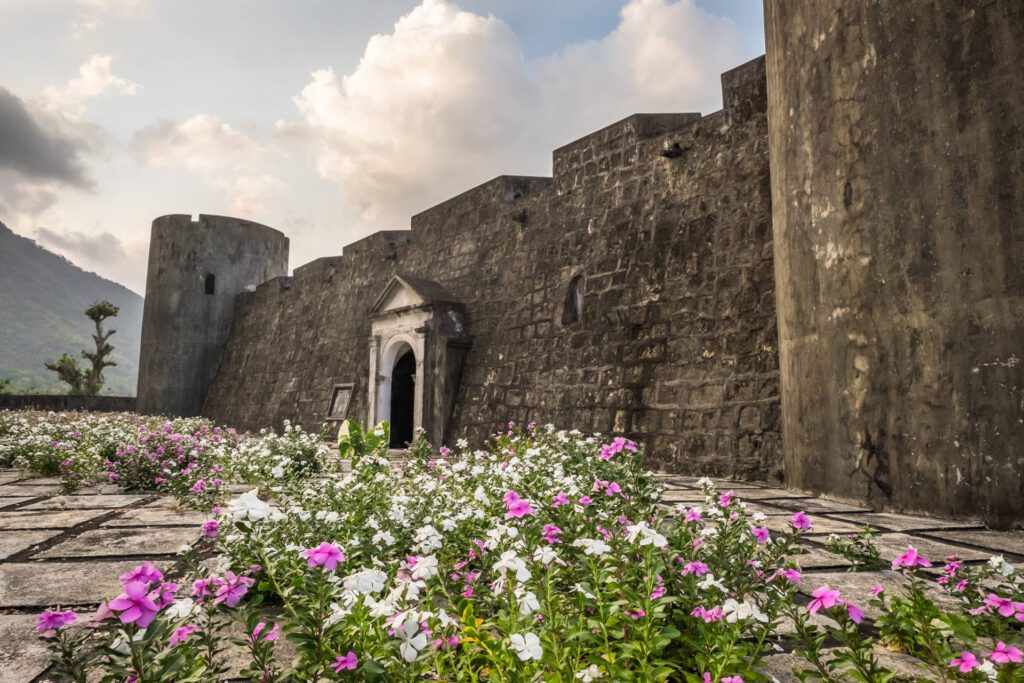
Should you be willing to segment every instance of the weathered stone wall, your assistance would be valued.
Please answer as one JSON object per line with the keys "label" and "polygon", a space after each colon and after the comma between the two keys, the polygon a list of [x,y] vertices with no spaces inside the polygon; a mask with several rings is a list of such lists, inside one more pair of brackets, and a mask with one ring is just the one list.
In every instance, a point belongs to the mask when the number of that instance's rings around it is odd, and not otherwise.
{"label": "weathered stone wall", "polygon": [[[415,216],[410,232],[380,233],[347,247],[341,257],[320,259],[239,298],[229,342],[203,412],[228,425],[256,428],[289,419],[315,429],[322,423],[334,383],[355,383],[351,417],[365,419],[370,307],[396,271],[438,281],[467,306],[471,338],[450,434],[479,443],[509,419],[625,434],[644,443],[654,468],[770,479],[780,477],[779,410],[764,64],[761,58],[723,75],[725,109],[712,114],[635,115],[555,151],[553,179],[500,177]],[[580,320],[564,325],[561,316],[571,280],[580,275],[585,299]],[[663,147],[678,144],[678,157],[662,156]]]}
{"label": "weathered stone wall", "polygon": [[98,395],[96,396],[20,394],[15,395],[0,394],[0,410],[34,410],[59,412],[70,411],[115,412],[134,412],[136,405],[136,397]]}
{"label": "weathered stone wall", "polygon": [[[198,415],[213,378],[230,329],[237,295],[269,279],[287,274],[289,239],[277,230],[251,222],[229,217],[202,215],[194,222],[189,215],[168,215],[153,220],[150,246],[138,378],[138,411],[149,414]],[[207,276],[212,276],[212,293],[207,293]]]}
{"label": "weathered stone wall", "polygon": [[1018,0],[886,2],[874,0],[766,1],[771,156],[787,483],[800,487],[858,498],[873,504],[945,514],[980,514],[996,525],[1020,524],[1024,514],[1024,136],[1024,4]]}

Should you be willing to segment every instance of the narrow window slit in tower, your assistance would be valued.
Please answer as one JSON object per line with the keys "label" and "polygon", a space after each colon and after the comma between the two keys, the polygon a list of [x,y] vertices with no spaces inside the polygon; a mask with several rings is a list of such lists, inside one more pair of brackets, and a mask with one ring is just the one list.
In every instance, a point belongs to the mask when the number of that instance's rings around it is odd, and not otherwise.
{"label": "narrow window slit in tower", "polygon": [[215,274],[207,274],[205,278],[205,295],[211,295],[215,294]]}

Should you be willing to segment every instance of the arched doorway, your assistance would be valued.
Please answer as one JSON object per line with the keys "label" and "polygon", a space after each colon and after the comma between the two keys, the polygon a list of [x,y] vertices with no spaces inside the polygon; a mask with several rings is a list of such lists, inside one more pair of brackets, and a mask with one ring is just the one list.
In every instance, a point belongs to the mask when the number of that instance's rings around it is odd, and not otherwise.
{"label": "arched doorway", "polygon": [[414,351],[410,348],[400,355],[395,362],[391,375],[390,420],[390,448],[404,448],[412,441],[415,421],[415,386],[416,360]]}

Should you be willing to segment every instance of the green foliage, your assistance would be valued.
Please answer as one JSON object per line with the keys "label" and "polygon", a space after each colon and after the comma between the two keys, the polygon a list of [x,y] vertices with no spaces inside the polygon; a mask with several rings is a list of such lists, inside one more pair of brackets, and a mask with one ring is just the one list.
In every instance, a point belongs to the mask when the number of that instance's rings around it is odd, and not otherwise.
{"label": "green foliage", "polygon": [[119,308],[107,301],[102,301],[89,306],[85,311],[86,316],[92,320],[95,326],[95,333],[92,337],[95,345],[95,351],[81,351],[81,356],[90,362],[90,367],[83,369],[78,367],[77,360],[65,352],[57,361],[45,364],[46,368],[56,372],[61,381],[68,385],[70,395],[96,396],[104,385],[103,371],[107,367],[116,366],[115,362],[107,360],[114,349],[108,341],[116,330],[104,331],[102,325],[105,320],[118,314]]}
{"label": "green foliage", "polygon": [[851,564],[850,571],[872,571],[884,567],[885,563],[881,558],[880,552],[874,542],[875,534],[869,525],[865,525],[859,532],[843,536],[833,534],[827,538],[827,545],[830,550],[848,560]]}
{"label": "green foliage", "polygon": [[365,456],[370,455],[386,456],[390,437],[390,428],[388,422],[382,422],[371,429],[365,429],[358,423],[345,419],[340,428],[338,434],[338,451],[341,459],[351,459],[353,467]]}
{"label": "green foliage", "polygon": [[59,358],[67,350],[91,347],[91,323],[81,316],[81,312],[96,301],[108,300],[118,306],[118,343],[110,359],[118,364],[105,372],[104,393],[111,392],[118,395],[134,395],[137,375],[143,302],[142,297],[121,285],[79,268],[65,259],[12,232],[0,223],[0,288],[5,293],[0,299],[0,376],[10,378],[13,393],[51,394],[64,392],[67,388],[43,363]]}

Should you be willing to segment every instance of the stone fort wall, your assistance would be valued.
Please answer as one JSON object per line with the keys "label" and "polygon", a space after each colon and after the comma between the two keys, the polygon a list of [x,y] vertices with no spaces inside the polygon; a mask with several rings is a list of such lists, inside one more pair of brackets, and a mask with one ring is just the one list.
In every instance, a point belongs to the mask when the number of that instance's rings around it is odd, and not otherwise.
{"label": "stone fort wall", "polygon": [[[472,336],[449,433],[478,443],[511,419],[626,435],[644,444],[652,468],[770,480],[781,477],[779,388],[764,58],[760,58],[722,75],[724,108],[712,114],[635,115],[554,151],[553,178],[498,177],[413,217],[410,231],[380,232],[346,247],[341,256],[316,260],[237,297],[231,332],[202,412],[220,422],[253,429],[289,420],[315,430],[322,425],[335,383],[355,384],[350,417],[365,420],[370,328],[368,311],[396,271],[436,281],[466,304]],[[572,280],[579,276],[585,296],[579,321],[563,324],[563,309]]]}

